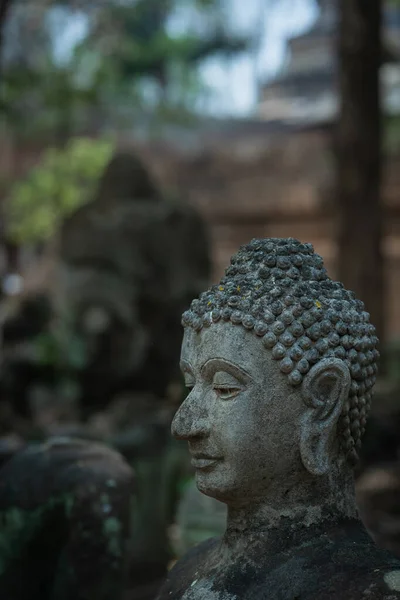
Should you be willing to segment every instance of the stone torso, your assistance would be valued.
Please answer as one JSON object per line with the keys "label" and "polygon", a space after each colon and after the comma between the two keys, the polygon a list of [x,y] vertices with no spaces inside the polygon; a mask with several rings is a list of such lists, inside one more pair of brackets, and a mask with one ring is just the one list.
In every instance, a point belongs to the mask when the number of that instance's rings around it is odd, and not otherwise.
{"label": "stone torso", "polygon": [[257,533],[238,544],[237,548],[228,548],[223,538],[214,538],[196,547],[177,563],[160,593],[158,600],[369,600],[394,600],[400,597],[400,562],[388,553],[376,547],[359,520],[347,520],[293,530],[290,523],[265,534]]}

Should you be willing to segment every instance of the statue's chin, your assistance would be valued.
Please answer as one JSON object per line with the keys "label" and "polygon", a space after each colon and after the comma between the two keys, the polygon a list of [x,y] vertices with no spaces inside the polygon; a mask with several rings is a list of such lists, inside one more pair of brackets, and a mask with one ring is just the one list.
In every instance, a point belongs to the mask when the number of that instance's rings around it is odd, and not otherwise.
{"label": "statue's chin", "polygon": [[219,478],[213,477],[213,474],[209,473],[196,472],[196,484],[199,491],[205,495],[224,503],[228,504],[238,498],[241,494],[241,490],[239,490],[233,485],[229,485],[228,482],[224,482]]}

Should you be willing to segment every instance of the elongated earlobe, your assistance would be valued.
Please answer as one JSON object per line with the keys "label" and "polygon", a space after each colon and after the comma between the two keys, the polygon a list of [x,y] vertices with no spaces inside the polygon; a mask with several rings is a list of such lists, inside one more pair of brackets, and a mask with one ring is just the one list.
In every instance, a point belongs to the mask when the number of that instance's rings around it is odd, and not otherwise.
{"label": "elongated earlobe", "polygon": [[303,382],[302,389],[303,398],[307,408],[301,422],[300,453],[304,466],[311,474],[319,476],[326,474],[330,468],[337,444],[336,439],[336,430],[338,421],[349,392],[350,384],[350,375],[348,367],[342,360],[335,358],[327,358],[322,360],[310,370]]}

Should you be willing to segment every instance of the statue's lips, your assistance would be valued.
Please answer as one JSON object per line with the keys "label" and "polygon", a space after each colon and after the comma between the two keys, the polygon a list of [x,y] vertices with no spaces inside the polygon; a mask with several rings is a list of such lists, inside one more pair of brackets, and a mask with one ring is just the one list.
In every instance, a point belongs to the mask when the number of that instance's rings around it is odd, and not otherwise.
{"label": "statue's lips", "polygon": [[204,454],[199,454],[197,455],[192,455],[191,463],[194,468],[199,469],[207,469],[213,467],[217,463],[222,460],[220,457],[214,457],[208,456]]}

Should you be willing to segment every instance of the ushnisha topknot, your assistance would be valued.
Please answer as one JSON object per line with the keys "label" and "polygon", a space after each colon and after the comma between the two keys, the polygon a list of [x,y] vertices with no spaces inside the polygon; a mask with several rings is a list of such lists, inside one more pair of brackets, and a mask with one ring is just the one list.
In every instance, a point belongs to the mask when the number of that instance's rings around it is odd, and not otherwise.
{"label": "ushnisha topknot", "polygon": [[342,449],[351,465],[356,464],[363,434],[371,404],[372,390],[376,378],[379,353],[377,349],[378,341],[374,327],[369,321],[370,315],[365,311],[363,302],[356,299],[354,293],[345,289],[342,283],[329,279],[321,256],[314,252],[312,244],[301,242],[295,239],[266,238],[252,240],[249,244],[243,245],[231,259],[231,263],[218,285],[214,285],[192,302],[190,309],[183,314],[182,325],[198,331],[218,321],[227,321],[244,327],[258,336],[269,350],[292,386],[298,386],[312,366],[323,358],[331,356],[341,359],[348,365],[351,377],[351,388],[339,422],[339,434]]}

